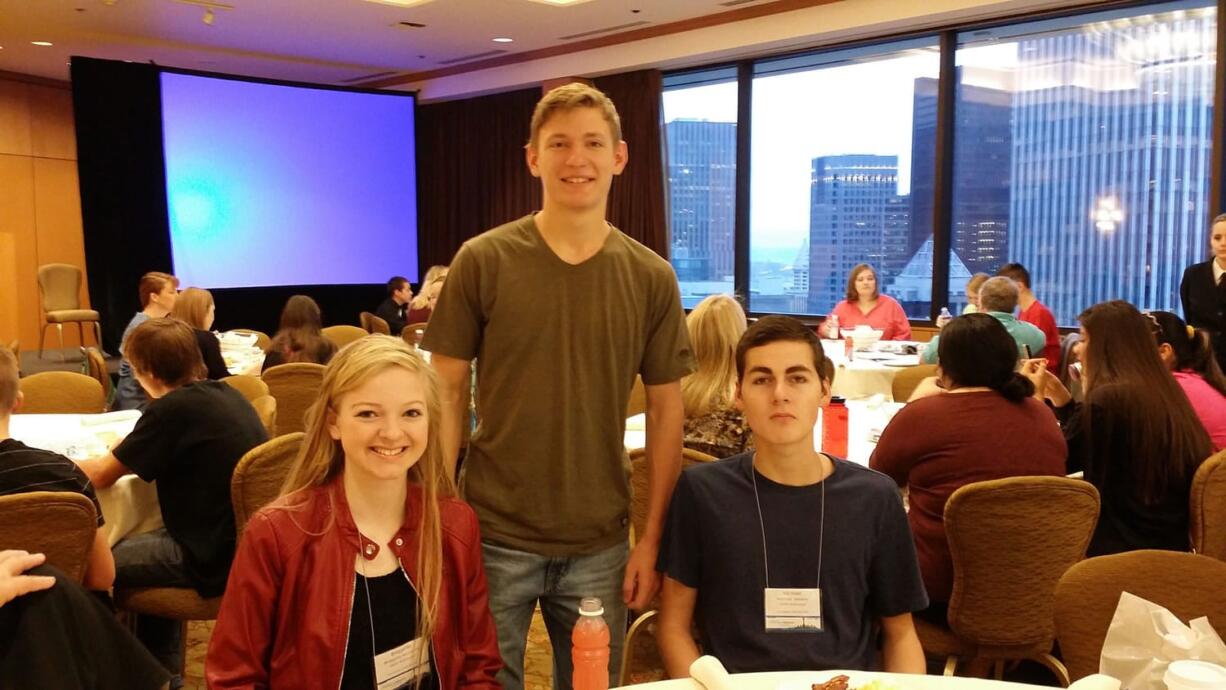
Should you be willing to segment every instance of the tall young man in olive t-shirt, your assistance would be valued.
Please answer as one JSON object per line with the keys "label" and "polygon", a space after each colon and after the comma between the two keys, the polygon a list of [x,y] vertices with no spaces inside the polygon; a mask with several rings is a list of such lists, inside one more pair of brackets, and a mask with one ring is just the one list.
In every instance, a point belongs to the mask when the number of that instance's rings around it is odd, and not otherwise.
{"label": "tall young man in olive t-shirt", "polygon": [[[570,636],[581,596],[600,596],[612,636],[610,671],[618,669],[627,607],[643,608],[660,585],[655,566],[663,518],[679,471],[683,416],[679,382],[693,367],[676,278],[668,262],[609,225],[605,218],[610,181],[626,166],[627,153],[616,111],[603,93],[579,83],[551,90],[535,108],[526,156],[531,173],[543,181],[543,210],[470,239],[457,254],[423,342],[443,382],[445,450],[450,459],[457,454],[471,359],[477,358],[477,408],[480,420],[464,464],[463,491],[481,520],[485,566],[504,667],[498,679],[508,690],[522,689],[525,639],[535,604],[539,601],[554,646],[554,687],[571,688]],[[623,464],[624,411],[637,374],[646,384],[648,456],[651,478],[647,528],[632,551],[628,551],[629,490]]]}

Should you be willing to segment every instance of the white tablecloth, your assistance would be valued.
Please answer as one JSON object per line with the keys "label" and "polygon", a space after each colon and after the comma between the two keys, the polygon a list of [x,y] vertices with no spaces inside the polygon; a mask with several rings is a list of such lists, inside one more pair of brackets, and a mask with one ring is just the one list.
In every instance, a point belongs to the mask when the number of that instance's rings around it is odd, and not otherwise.
{"label": "white tablecloth", "polygon": [[850,400],[866,399],[878,394],[884,396],[886,400],[892,400],[892,385],[894,377],[899,370],[919,364],[919,355],[900,355],[882,351],[878,348],[890,348],[905,344],[912,344],[922,348],[922,344],[896,342],[880,343],[869,352],[855,352],[849,361],[846,356],[844,340],[822,340],[823,350],[836,367],[831,394]]}
{"label": "white tablecloth", "polygon": [[[848,410],[848,460],[867,466],[881,432],[901,407],[901,403],[885,402],[878,400],[848,400],[847,404]],[[627,419],[624,443],[627,450],[645,447],[645,413]],[[814,429],[814,445],[816,450],[822,451],[823,416],[820,414]]]}
{"label": "white tablecloth", "polygon": [[[889,690],[1019,690],[1043,686],[970,678],[863,672],[857,671],[821,671],[817,672],[788,672],[737,674],[732,675],[737,690],[810,690],[813,683],[827,681],[837,675],[844,674],[850,676],[850,687],[857,688],[875,680],[883,681]],[[702,685],[691,679],[681,679],[627,686],[639,690],[706,690]]]}
{"label": "white tablecloth", "polygon": [[[51,414],[19,414],[11,416],[10,435],[29,446],[53,451],[76,461],[105,454],[114,443],[130,433],[140,415],[139,411],[130,410],[97,415]],[[125,537],[162,528],[163,522],[155,484],[144,481],[134,475],[127,475],[119,479],[112,487],[95,490],[103,513],[108,543],[112,546]]]}

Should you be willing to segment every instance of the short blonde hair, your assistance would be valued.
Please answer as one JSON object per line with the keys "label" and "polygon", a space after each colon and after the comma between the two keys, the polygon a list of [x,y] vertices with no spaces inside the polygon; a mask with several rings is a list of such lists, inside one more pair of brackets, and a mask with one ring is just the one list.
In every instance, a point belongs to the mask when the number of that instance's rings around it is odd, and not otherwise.
{"label": "short blonde hair", "polygon": [[622,140],[622,132],[619,115],[613,103],[606,94],[591,86],[581,82],[573,82],[553,89],[537,103],[531,121],[528,146],[535,151],[537,147],[540,132],[544,125],[554,114],[581,108],[597,108],[610,127],[613,145]]}
{"label": "short blonde hair", "polygon": [[195,329],[202,330],[207,330],[205,322],[210,308],[214,307],[214,301],[210,292],[201,288],[191,287],[182,291],[175,301],[175,305],[170,316],[182,321]]}
{"label": "short blonde hair", "polygon": [[683,378],[681,384],[684,412],[687,417],[699,417],[718,409],[729,407],[735,390],[736,376],[735,356],[737,344],[747,327],[746,316],[740,304],[729,294],[715,294],[703,299],[685,319],[697,365],[697,371]]}

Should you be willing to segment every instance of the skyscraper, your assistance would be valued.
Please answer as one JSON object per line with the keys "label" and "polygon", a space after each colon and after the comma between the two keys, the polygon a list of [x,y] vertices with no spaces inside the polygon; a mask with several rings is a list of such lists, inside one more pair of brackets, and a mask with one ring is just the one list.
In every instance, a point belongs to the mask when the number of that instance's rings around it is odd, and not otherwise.
{"label": "skyscraper", "polygon": [[851,154],[813,158],[811,173],[809,296],[808,311],[812,313],[827,313],[838,300],[845,298],[846,282],[850,269],[860,263],[869,263],[881,270],[885,244],[885,230],[891,218],[897,223],[897,209],[891,207],[891,201],[897,198],[898,156]]}
{"label": "skyscraper", "polygon": [[681,281],[715,281],[730,279],[734,271],[735,172],[736,166],[736,123],[678,119],[666,124],[666,133],[671,211],[672,262]]}

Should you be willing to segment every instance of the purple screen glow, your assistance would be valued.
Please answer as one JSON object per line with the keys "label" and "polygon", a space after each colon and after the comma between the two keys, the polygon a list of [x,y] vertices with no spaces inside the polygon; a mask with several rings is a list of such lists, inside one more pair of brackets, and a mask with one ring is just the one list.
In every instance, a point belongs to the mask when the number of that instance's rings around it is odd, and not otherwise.
{"label": "purple screen glow", "polygon": [[167,193],[174,272],[185,287],[220,288],[267,286],[382,283],[395,274],[417,281],[417,218],[413,97],[278,85],[163,72],[161,82]]}

